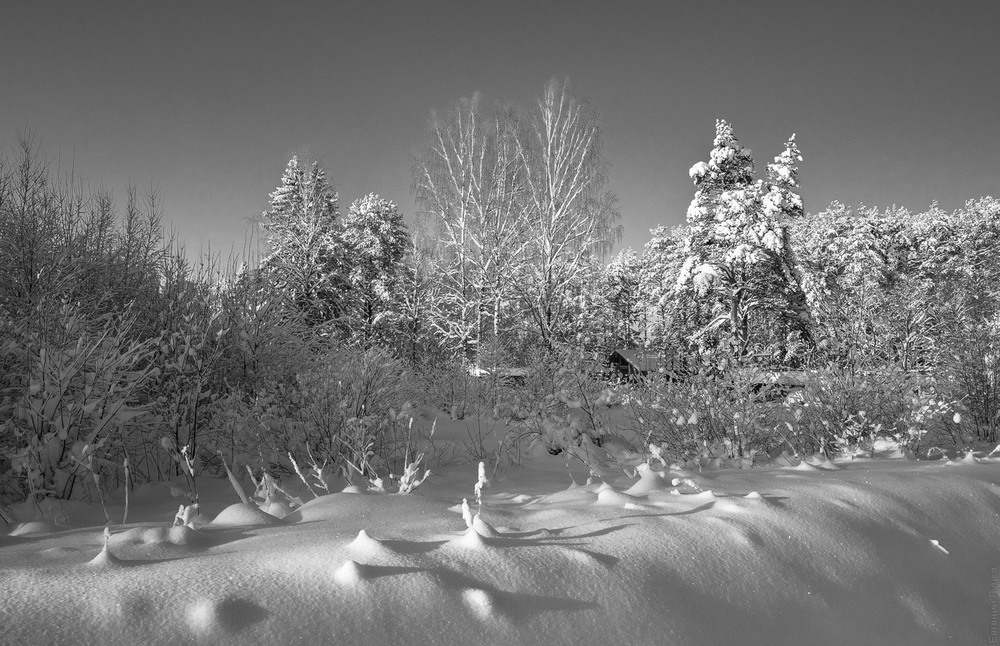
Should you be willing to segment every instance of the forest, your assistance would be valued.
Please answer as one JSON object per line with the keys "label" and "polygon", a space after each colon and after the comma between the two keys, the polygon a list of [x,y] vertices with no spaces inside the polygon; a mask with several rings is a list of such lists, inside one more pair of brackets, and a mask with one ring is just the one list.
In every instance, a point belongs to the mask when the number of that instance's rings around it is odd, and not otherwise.
{"label": "forest", "polygon": [[[163,233],[163,207],[155,191],[90,189],[55,171],[29,135],[0,160],[0,503],[6,521],[11,503],[27,501],[47,515],[59,500],[102,501],[107,492],[145,482],[173,482],[197,503],[197,478],[273,474],[328,484],[335,477],[363,487],[401,487],[435,460],[433,436],[412,423],[428,408],[456,420],[503,420],[489,442],[474,433],[452,451],[502,469],[535,442],[559,456],[573,447],[618,443],[667,463],[692,464],[708,461],[746,469],[789,457],[871,455],[884,442],[913,457],[932,459],[998,443],[1000,330],[1000,200],[984,196],[949,214],[933,204],[923,212],[836,203],[807,214],[797,174],[803,159],[794,136],[760,170],[727,121],[719,120],[706,159],[691,166],[692,198],[684,226],[655,228],[643,250],[614,250],[624,219],[610,190],[597,113],[566,84],[553,81],[532,106],[485,105],[477,94],[433,116],[425,146],[414,155],[413,190],[421,209],[410,226],[392,200],[370,192],[345,208],[320,162],[290,158],[255,225],[261,248],[241,258],[191,258]],[[634,370],[622,375],[607,364],[616,349],[638,358]]]}

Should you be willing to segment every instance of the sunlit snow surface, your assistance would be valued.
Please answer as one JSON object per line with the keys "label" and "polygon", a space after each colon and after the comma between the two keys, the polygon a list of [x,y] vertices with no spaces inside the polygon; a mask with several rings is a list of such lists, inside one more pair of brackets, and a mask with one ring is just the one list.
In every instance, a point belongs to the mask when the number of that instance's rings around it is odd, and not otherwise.
{"label": "sunlit snow surface", "polygon": [[[605,473],[608,482],[573,485],[562,458],[535,456],[492,477],[479,518],[470,529],[462,518],[462,498],[474,500],[475,464],[441,468],[413,495],[340,493],[313,499],[281,521],[232,505],[237,499],[225,480],[201,479],[203,516],[196,529],[169,526],[178,505],[163,488],[136,493],[127,527],[113,526],[106,553],[103,521],[78,505],[68,508],[69,526],[26,525],[0,536],[0,642],[7,644],[903,644],[986,644],[990,640],[991,596],[1000,561],[1000,463],[890,460],[703,472],[642,469],[636,478]],[[573,467],[573,479],[584,483],[587,471]]]}

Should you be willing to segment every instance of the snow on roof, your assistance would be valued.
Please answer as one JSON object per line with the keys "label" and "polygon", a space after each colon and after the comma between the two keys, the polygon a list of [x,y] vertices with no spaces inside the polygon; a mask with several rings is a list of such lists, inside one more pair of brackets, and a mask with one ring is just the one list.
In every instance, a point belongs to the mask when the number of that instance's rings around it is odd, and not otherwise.
{"label": "snow on roof", "polygon": [[634,349],[619,348],[614,350],[608,359],[613,363],[622,363],[615,359],[616,354],[634,370],[641,372],[652,372],[658,370],[658,358],[654,355],[647,355],[639,356],[639,352]]}

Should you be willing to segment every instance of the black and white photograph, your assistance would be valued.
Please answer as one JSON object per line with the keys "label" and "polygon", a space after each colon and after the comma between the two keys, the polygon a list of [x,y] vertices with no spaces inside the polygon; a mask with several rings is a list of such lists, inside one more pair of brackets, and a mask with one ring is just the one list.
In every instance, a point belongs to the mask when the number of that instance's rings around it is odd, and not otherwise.
{"label": "black and white photograph", "polygon": [[0,646],[162,645],[971,646],[1000,643],[1000,0],[800,0],[5,0],[0,11]]}

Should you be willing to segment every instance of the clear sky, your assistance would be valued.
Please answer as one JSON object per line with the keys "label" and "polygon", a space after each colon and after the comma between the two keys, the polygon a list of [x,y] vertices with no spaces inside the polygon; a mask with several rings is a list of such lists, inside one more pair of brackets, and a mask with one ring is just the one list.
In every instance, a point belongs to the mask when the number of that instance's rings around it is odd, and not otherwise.
{"label": "clear sky", "polygon": [[0,143],[9,154],[23,131],[33,132],[46,157],[74,169],[91,185],[104,185],[123,197],[126,183],[157,186],[164,201],[165,221],[194,252],[211,238],[214,251],[242,250],[250,216],[262,211],[292,153],[319,159],[336,182],[343,208],[371,190],[397,202],[409,220],[417,207],[410,192],[412,153],[427,142],[428,113],[480,90],[486,98],[528,105],[549,77],[567,78],[600,112],[613,189],[619,197],[625,245],[640,249],[656,224],[681,224],[693,191],[686,171],[709,154],[716,118],[727,118],[761,170],[794,131],[804,156],[800,174],[806,211],[819,212],[832,201],[924,209],[935,199],[948,211],[1000,187],[1000,0],[812,1],[557,1],[425,2],[421,1],[235,2],[121,2],[8,0],[0,15]]}

